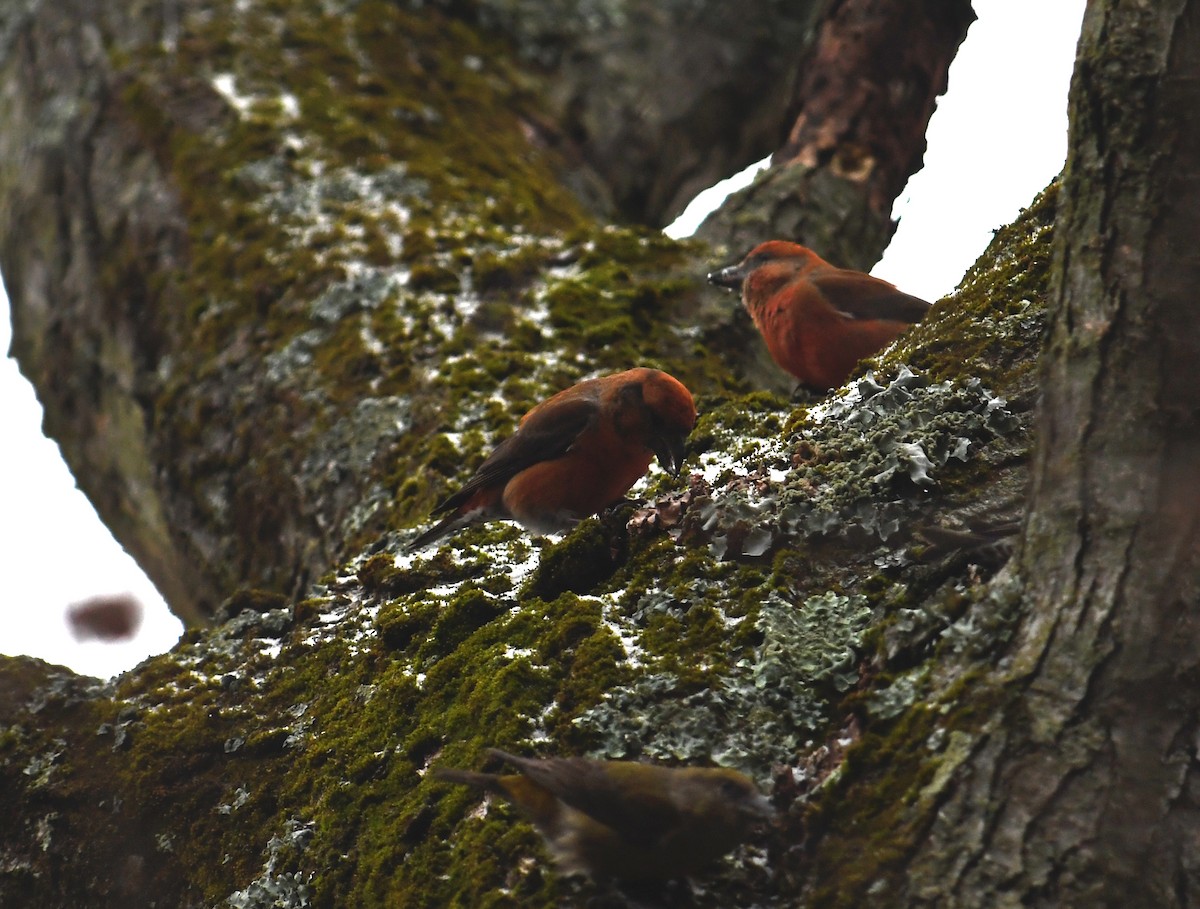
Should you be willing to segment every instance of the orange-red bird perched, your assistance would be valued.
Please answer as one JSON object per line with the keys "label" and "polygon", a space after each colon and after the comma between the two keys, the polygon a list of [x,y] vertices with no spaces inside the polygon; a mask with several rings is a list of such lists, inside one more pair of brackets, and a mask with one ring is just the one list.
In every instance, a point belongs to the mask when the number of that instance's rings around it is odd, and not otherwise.
{"label": "orange-red bird perched", "polygon": [[489,748],[488,754],[517,768],[519,773],[502,775],[438,768],[433,775],[445,780],[474,786],[500,795],[514,803],[543,836],[563,872],[629,880],[663,880],[691,875],[743,842],[754,829],[773,816],[770,804],[747,776],[727,768],[672,768],[628,761],[599,761],[580,758],[532,759]]}
{"label": "orange-red bird perched", "polygon": [[637,368],[612,375],[586,380],[560,392],[534,407],[522,418],[517,432],[497,447],[462,488],[435,507],[434,514],[446,516],[414,540],[409,549],[418,548],[468,524],[495,519],[513,519],[535,533],[557,533],[621,500],[630,487],[646,472],[654,455],[668,472],[677,476],[684,456],[684,443],[697,418],[692,395],[680,381],[657,369]]}
{"label": "orange-red bird perched", "polygon": [[741,290],[742,299],[775,362],[805,385],[822,391],[840,386],[847,380],[858,362],[886,347],[911,324],[922,320],[931,304],[902,292],[888,282],[857,271],[835,267],[800,244],[775,240],[756,246],[740,263],[709,274],[707,279],[715,285]]}

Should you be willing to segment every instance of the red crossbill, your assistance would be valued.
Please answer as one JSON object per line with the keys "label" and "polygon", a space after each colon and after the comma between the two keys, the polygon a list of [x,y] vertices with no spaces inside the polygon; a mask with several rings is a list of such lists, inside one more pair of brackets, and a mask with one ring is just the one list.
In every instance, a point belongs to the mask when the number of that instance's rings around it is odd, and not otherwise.
{"label": "red crossbill", "polygon": [[834,266],[803,245],[777,240],[758,245],[740,263],[709,274],[707,279],[715,285],[741,290],[744,304],[777,364],[805,385],[823,391],[843,385],[859,361],[883,349],[911,324],[921,320],[931,304],[902,292],[887,281],[859,272]]}
{"label": "red crossbill", "polygon": [[418,548],[468,524],[495,519],[513,519],[535,533],[557,533],[621,500],[629,489],[646,472],[654,455],[668,472],[677,476],[684,456],[684,443],[697,418],[692,394],[675,378],[657,369],[637,368],[612,375],[586,380],[560,392],[534,407],[522,418],[518,430],[495,449],[461,489],[437,505],[433,514],[446,516],[414,540],[409,548]]}
{"label": "red crossbill", "polygon": [[580,758],[532,759],[489,748],[488,754],[518,768],[519,774],[503,775],[439,768],[433,772],[440,779],[470,785],[502,796],[514,803],[542,835],[563,873],[583,873],[595,879],[664,880],[691,875],[743,842],[754,829],[774,814],[768,801],[747,776],[727,768],[672,768],[628,761],[599,761]]}

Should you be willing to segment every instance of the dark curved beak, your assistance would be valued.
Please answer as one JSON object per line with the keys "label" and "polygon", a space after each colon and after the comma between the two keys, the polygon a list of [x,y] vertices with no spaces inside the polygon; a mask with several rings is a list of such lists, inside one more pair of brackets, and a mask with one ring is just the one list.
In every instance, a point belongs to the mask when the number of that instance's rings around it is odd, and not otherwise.
{"label": "dark curved beak", "polygon": [[685,455],[686,433],[675,433],[665,432],[652,440],[651,447],[662,467],[673,477],[678,477]]}
{"label": "dark curved beak", "polygon": [[740,290],[746,274],[740,263],[707,274],[707,281],[714,285],[735,290]]}

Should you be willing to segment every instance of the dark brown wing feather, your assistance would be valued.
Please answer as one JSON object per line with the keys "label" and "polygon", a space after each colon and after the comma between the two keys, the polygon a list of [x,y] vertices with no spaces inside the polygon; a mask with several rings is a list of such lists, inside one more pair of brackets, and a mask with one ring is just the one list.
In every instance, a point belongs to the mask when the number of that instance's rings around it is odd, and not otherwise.
{"label": "dark brown wing feather", "polygon": [[441,514],[457,508],[468,501],[479,489],[505,483],[515,475],[537,463],[558,458],[566,453],[578,437],[594,420],[598,412],[598,402],[590,397],[575,397],[554,402],[554,407],[541,406],[530,412],[517,431],[498,445],[463,487],[437,505],[432,513]]}
{"label": "dark brown wing feather", "polygon": [[919,322],[925,315],[930,307],[928,302],[904,293],[884,281],[855,272],[838,269],[812,275],[811,280],[835,309],[855,319],[866,320],[885,320],[909,323]]}
{"label": "dark brown wing feather", "polygon": [[541,759],[525,758],[495,749],[489,749],[489,753],[518,768],[528,778],[570,806],[615,830],[631,844],[651,846],[659,842],[664,835],[678,828],[681,821],[679,812],[667,796],[644,784],[632,792],[628,780],[617,779],[604,763],[580,758],[557,758]]}

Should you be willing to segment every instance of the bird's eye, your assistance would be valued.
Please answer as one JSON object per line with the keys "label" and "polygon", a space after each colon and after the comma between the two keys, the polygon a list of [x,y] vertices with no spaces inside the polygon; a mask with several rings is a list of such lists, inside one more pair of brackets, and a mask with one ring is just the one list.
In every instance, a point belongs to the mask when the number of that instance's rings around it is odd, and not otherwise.
{"label": "bird's eye", "polygon": [[720,787],[723,795],[732,798],[740,797],[743,793],[743,788],[738,781],[732,780],[723,780]]}

